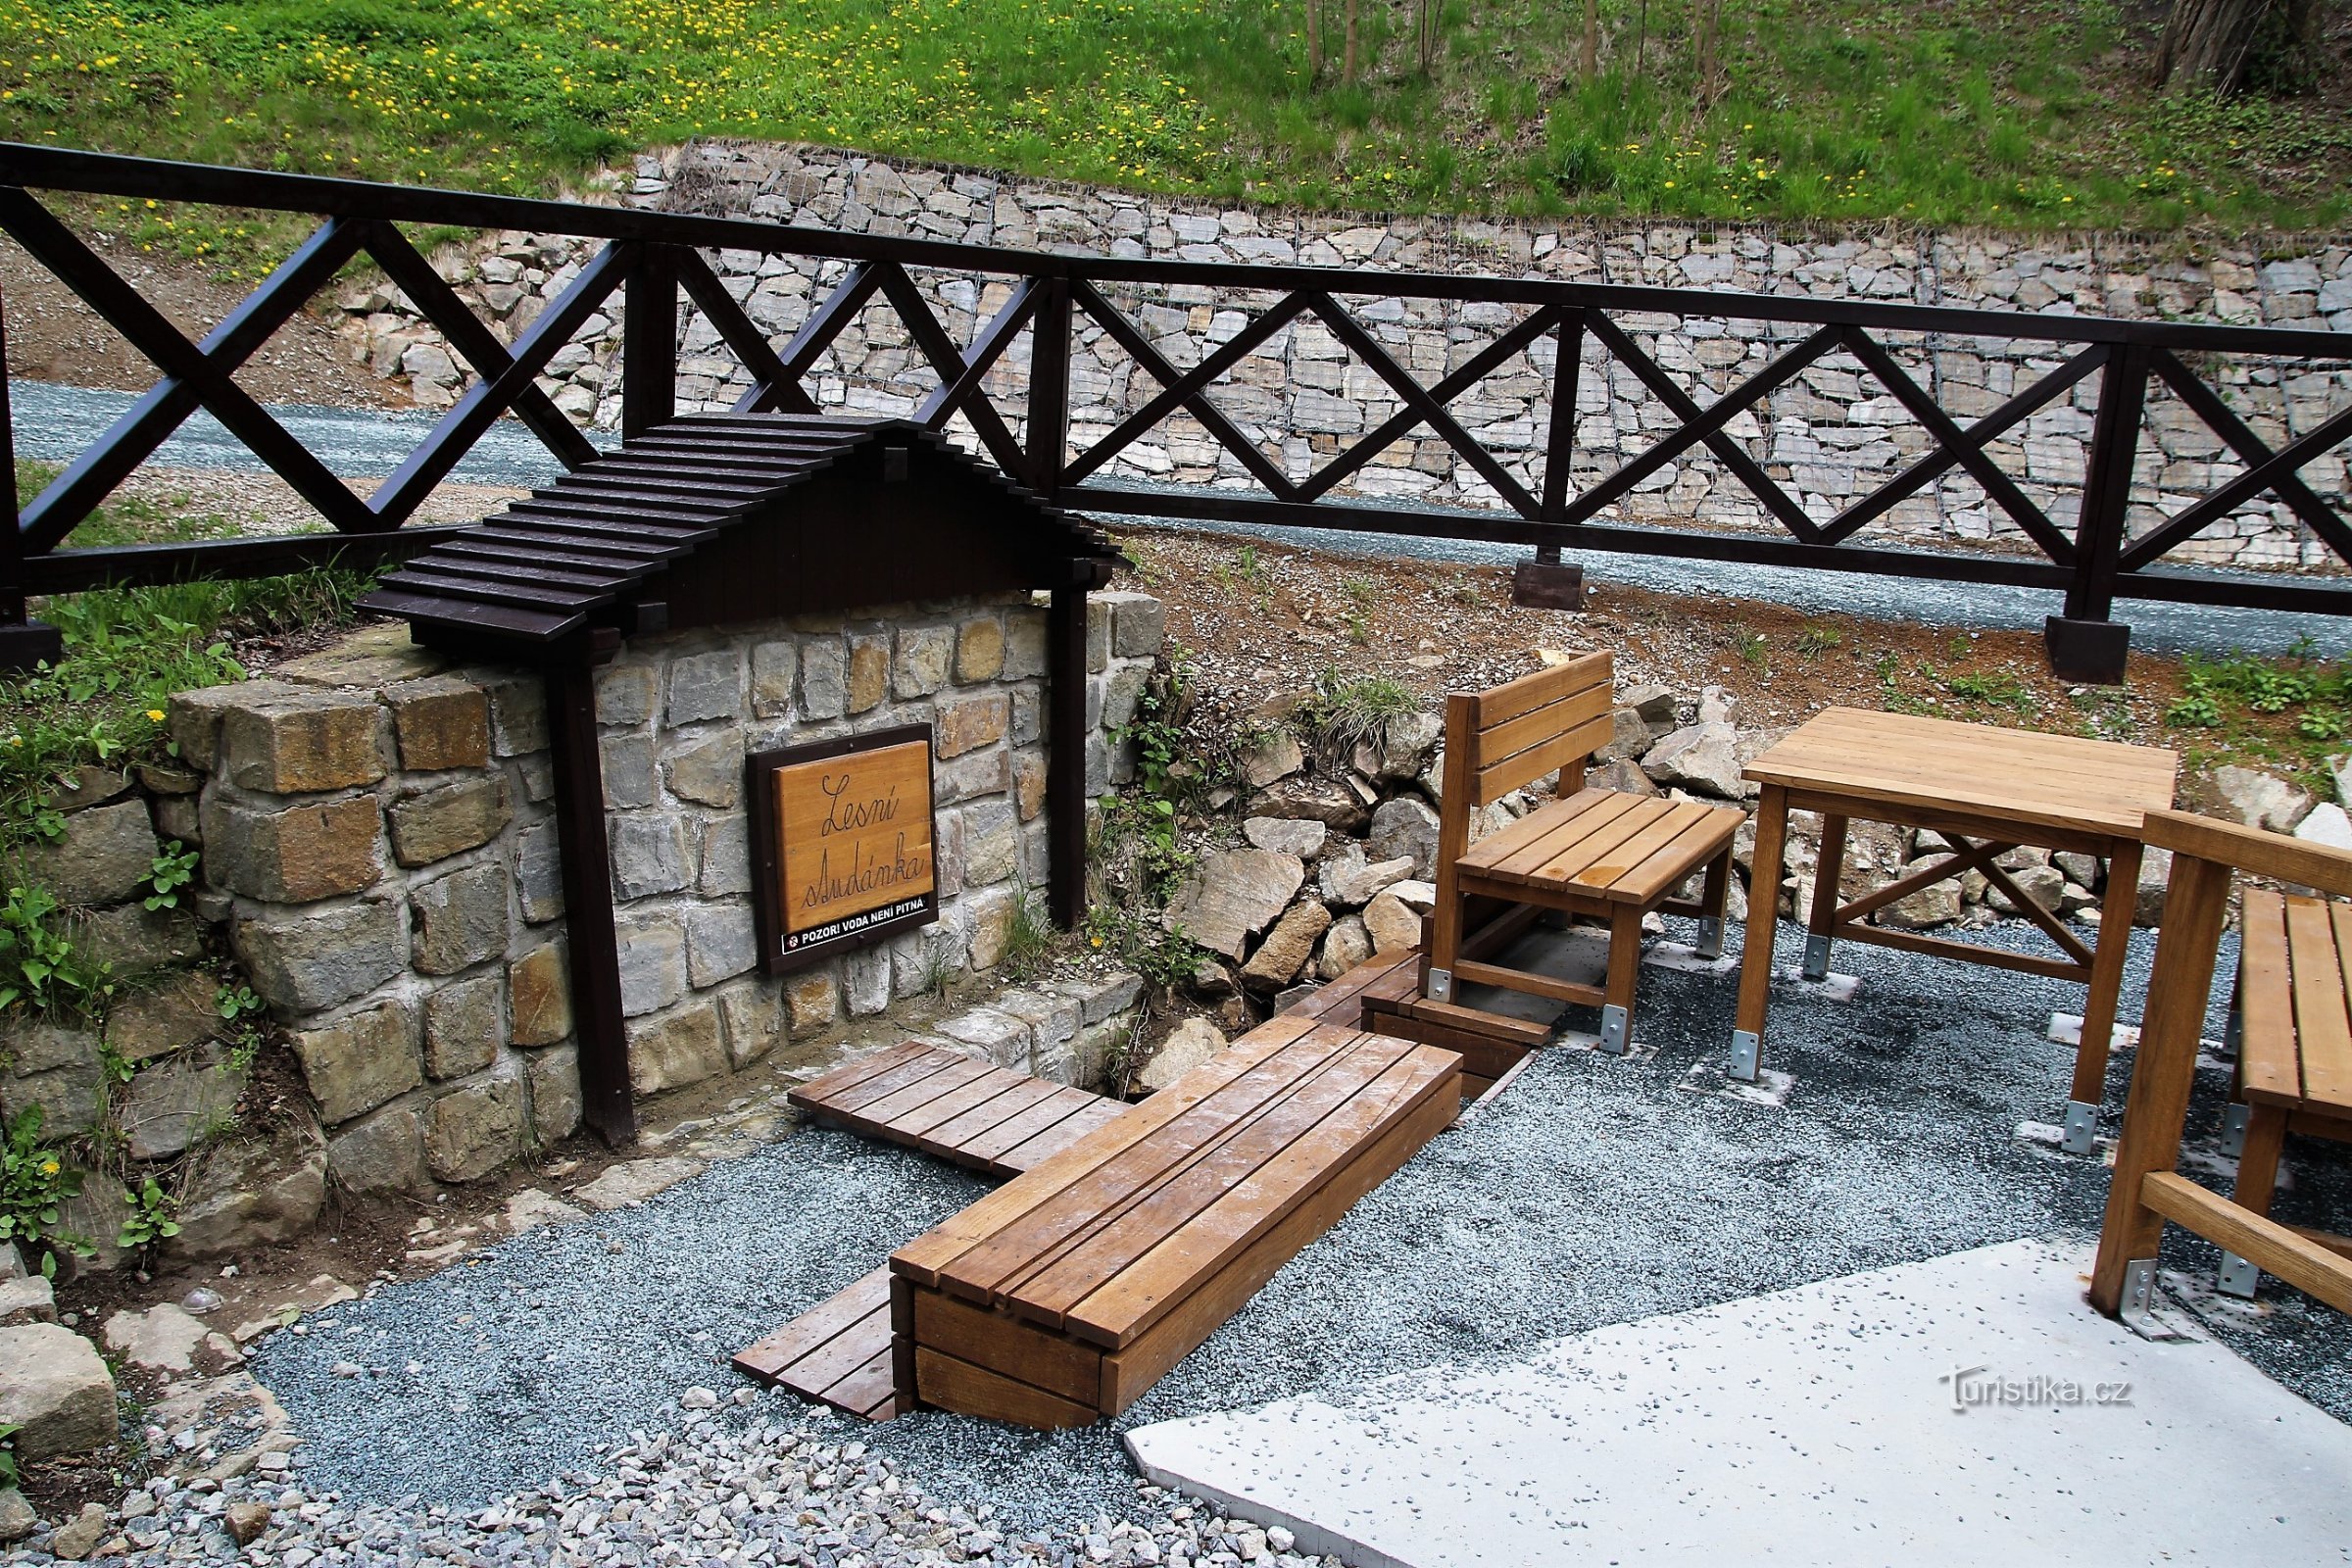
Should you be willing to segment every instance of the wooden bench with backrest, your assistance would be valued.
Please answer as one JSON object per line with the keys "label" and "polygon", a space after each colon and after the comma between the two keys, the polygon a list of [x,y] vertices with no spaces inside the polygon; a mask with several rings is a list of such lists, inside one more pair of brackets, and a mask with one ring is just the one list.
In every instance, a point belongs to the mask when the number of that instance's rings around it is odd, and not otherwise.
{"label": "wooden bench with backrest", "polygon": [[1456,1117],[1461,1058],[1441,1049],[1287,1014],[1258,1026],[1222,1053],[898,1250],[890,1260],[896,1387],[902,1399],[1044,1429],[1084,1425],[1125,1408],[1239,1309],[1283,1265]]}
{"label": "wooden bench with backrest", "polygon": [[[1743,819],[1740,809],[1584,787],[1589,759],[1612,735],[1613,657],[1593,653],[1480,693],[1454,693],[1447,700],[1437,871],[1438,892],[1422,992],[1437,1004],[1459,1005],[1459,987],[1482,983],[1600,1008],[1602,1048],[1621,1054],[1630,1048],[1642,917],[1656,909],[1699,918],[1698,952],[1708,957],[1720,954],[1735,837]],[[1490,959],[1546,908],[1598,918],[1609,925],[1606,982],[1598,987],[1505,966]],[[1557,770],[1554,799],[1472,845],[1471,814]],[[1696,902],[1676,898],[1679,889],[1703,868],[1706,882]]]}
{"label": "wooden bench with backrest", "polygon": [[[2278,1223],[2269,1217],[2283,1140],[2290,1133],[2352,1140],[2352,855],[2169,809],[2146,814],[2144,843],[2174,852],[2164,916],[2093,1279],[2091,1302],[2109,1315],[2144,1308],[2154,1283],[2158,1245],[2168,1220],[2194,1232],[2224,1250],[2223,1289],[2250,1296],[2260,1272],[2268,1272],[2342,1310],[2352,1311],[2352,1239]],[[2246,1111],[2239,1167],[2231,1198],[2208,1190],[2176,1169],[2231,883],[2239,870],[2318,892],[2319,896],[2249,888],[2244,895],[2236,1003],[2238,1046],[2234,1090]]]}

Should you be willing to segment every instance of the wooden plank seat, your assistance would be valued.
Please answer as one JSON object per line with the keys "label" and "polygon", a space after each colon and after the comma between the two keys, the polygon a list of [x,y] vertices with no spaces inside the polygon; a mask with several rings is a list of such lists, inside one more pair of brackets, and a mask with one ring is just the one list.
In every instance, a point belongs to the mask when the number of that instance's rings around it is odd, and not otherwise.
{"label": "wooden plank seat", "polygon": [[[2248,887],[2242,894],[2242,947],[2235,996],[2238,1042],[2233,1118],[2241,1123],[2242,1141],[2232,1201],[2256,1215],[2269,1215],[2286,1135],[2292,1134],[2352,1142],[2352,903]],[[2251,1297],[2258,1282],[2259,1269],[2232,1253],[2225,1261],[2218,1288],[2229,1294]],[[2306,1236],[2352,1256],[2352,1239],[2307,1230]]]}
{"label": "wooden plank seat", "polygon": [[1082,1426],[1123,1409],[1223,1323],[1285,1263],[1455,1118],[1461,1060],[1450,1053],[1296,1016],[1281,1016],[894,1253],[891,1261],[897,1388],[915,1402],[1037,1428]]}
{"label": "wooden plank seat", "polygon": [[910,1041],[849,1064],[791,1091],[788,1102],[812,1119],[921,1151],[991,1175],[1016,1175],[1117,1116],[1124,1107],[1119,1101],[1002,1068],[948,1048]]}
{"label": "wooden plank seat", "polygon": [[[1585,656],[1481,693],[1455,693],[1448,698],[1438,853],[1438,892],[1422,994],[1431,1003],[1460,1006],[1462,986],[1479,983],[1600,1008],[1602,1048],[1620,1053],[1630,1048],[1642,916],[1656,909],[1692,915],[1701,920],[1698,950],[1709,957],[1720,952],[1734,840],[1744,818],[1739,809],[1583,787],[1590,755],[1612,736],[1613,658],[1604,652]],[[1607,973],[1601,986],[1506,966],[1490,958],[1546,908],[1596,918],[1609,928]],[[1557,770],[1554,799],[1472,846],[1470,813]],[[1677,891],[1703,870],[1704,887],[1696,902],[1679,899]]]}
{"label": "wooden plank seat", "polygon": [[1548,1031],[1514,1018],[1427,1001],[1419,995],[1420,949],[1383,952],[1283,1009],[1284,1014],[1419,1042],[1456,1053],[1463,1057],[1461,1093],[1465,1104],[1481,1100],[1518,1070]]}
{"label": "wooden plank seat", "polygon": [[889,1271],[886,1265],[867,1274],[731,1358],[735,1369],[763,1383],[783,1387],[805,1397],[872,1421],[886,1421],[899,1412],[892,1348]]}

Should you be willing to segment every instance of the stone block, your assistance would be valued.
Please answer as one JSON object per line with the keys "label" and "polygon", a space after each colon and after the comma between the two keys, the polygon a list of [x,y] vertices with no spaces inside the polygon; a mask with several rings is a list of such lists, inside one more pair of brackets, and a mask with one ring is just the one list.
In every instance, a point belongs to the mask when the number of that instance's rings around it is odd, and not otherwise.
{"label": "stone block", "polygon": [[828,637],[808,640],[801,646],[799,668],[800,717],[808,720],[838,719],[848,710],[849,667],[846,645],[838,638]]}
{"label": "stone block", "polygon": [[1108,667],[1113,608],[1102,595],[1090,596],[1087,609],[1086,643],[1087,668],[1090,673],[1103,673]]}
{"label": "stone block", "polygon": [[153,988],[120,993],[106,1013],[105,1036],[111,1051],[124,1061],[138,1063],[175,1053],[215,1036],[222,1022],[216,1000],[218,982],[208,974],[184,971],[166,977]]}
{"label": "stone block", "polygon": [[244,697],[223,709],[220,743],[224,774],[242,788],[277,794],[294,794],[342,789],[375,783],[387,772],[379,734],[386,714],[373,697],[356,692],[302,687],[273,682],[251,682],[236,688]]}
{"label": "stone block", "polygon": [[1240,972],[1245,988],[1267,995],[1291,984],[1304,968],[1317,944],[1332,925],[1332,915],[1327,906],[1310,898],[1291,907],[1271,929]]}
{"label": "stone block", "polygon": [[506,778],[493,775],[468,779],[398,801],[389,809],[389,827],[395,858],[402,866],[423,866],[489,842],[513,819]]}
{"label": "stone block", "polygon": [[957,627],[954,678],[957,684],[970,684],[994,680],[1003,673],[1005,654],[1005,636],[1003,622],[996,615],[981,615],[965,621]]}
{"label": "stone block", "polygon": [[606,805],[609,810],[622,810],[653,806],[658,798],[655,750],[651,737],[641,732],[605,736],[600,741],[600,768]]}
{"label": "stone block", "polygon": [[983,887],[1012,878],[1018,869],[1018,820],[1012,804],[1003,800],[982,800],[963,808],[960,814],[963,838],[962,882],[965,887]]}
{"label": "stone block", "polygon": [[673,751],[662,764],[671,794],[679,799],[728,810],[737,806],[744,780],[745,759],[744,733],[738,728],[729,728]]}
{"label": "stone block", "polygon": [[86,765],[61,770],[42,802],[48,808],[68,813],[114,802],[125,795],[131,787],[131,777],[122,770]]}
{"label": "stone block", "polygon": [[231,1115],[248,1077],[215,1050],[184,1052],[148,1066],[134,1076],[122,1097],[116,1115],[131,1159],[156,1160],[176,1156],[206,1138]]}
{"label": "stone block", "polygon": [[858,636],[850,638],[846,711],[853,715],[868,711],[880,705],[888,694],[890,678],[890,644],[887,636]]}
{"label": "stone block", "polygon": [[0,1330],[0,1422],[15,1428],[12,1447],[20,1462],[89,1453],[113,1446],[117,1436],[117,1397],[113,1376],[91,1342],[58,1324],[37,1322]]}
{"label": "stone block", "polygon": [[322,1121],[331,1126],[352,1119],[417,1086],[422,1080],[414,1014],[408,1003],[394,1002],[359,1011],[326,1026],[292,1032],[291,1040]]}
{"label": "stone block", "polygon": [[778,989],[761,980],[754,980],[725,989],[718,998],[730,1060],[739,1071],[764,1056],[784,1039],[784,1004]]}
{"label": "stone block", "polygon": [[277,809],[258,809],[215,795],[204,804],[205,874],[212,886],[276,904],[298,904],[367,890],[382,875],[378,845],[381,817],[376,801],[369,795]]}
{"label": "stone block", "polygon": [[830,1029],[838,1018],[840,1002],[838,979],[830,965],[799,971],[786,978],[783,990],[791,1036],[796,1039],[809,1038]]}
{"label": "stone block", "polygon": [[445,1082],[486,1069],[496,1058],[499,1045],[505,1034],[501,977],[495,972],[443,984],[423,998],[423,1061],[427,1077]]}
{"label": "stone block", "polygon": [[423,1140],[426,1162],[438,1179],[450,1182],[472,1181],[504,1165],[520,1152],[525,1121],[525,1092],[519,1071],[512,1068],[484,1074],[434,1098],[424,1116]]}
{"label": "stone block", "polygon": [[179,1211],[180,1234],[165,1245],[166,1255],[174,1259],[212,1257],[288,1242],[308,1231],[318,1220],[325,1204],[328,1155],[309,1129],[287,1127],[269,1140],[225,1142],[210,1147]]}
{"label": "stone block", "polygon": [[390,902],[364,902],[325,909],[308,909],[238,919],[232,927],[231,944],[251,975],[256,990],[284,1016],[315,1012],[362,995],[406,969],[410,948],[400,906]]}
{"label": "stone block", "polygon": [[445,975],[504,955],[510,941],[512,925],[507,895],[508,879],[503,866],[492,862],[469,867],[414,888],[410,897],[414,920],[414,963],[418,972]]}
{"label": "stone block", "polygon": [[1013,611],[1006,615],[1003,677],[1009,679],[1028,679],[1044,675],[1047,667],[1047,614],[1043,610]]}
{"label": "stone block", "polygon": [[631,1080],[636,1095],[651,1096],[708,1080],[728,1070],[717,1004],[707,1001],[672,1010],[656,1018],[636,1020],[627,1025]]}
{"label": "stone block", "polygon": [[532,1136],[541,1146],[554,1144],[571,1135],[581,1123],[582,1103],[575,1046],[567,1045],[529,1054],[524,1060],[524,1074],[529,1093]]}
{"label": "stone block", "polygon": [[936,1026],[941,1035],[974,1049],[996,1065],[1018,1071],[1028,1071],[1034,1050],[1034,1040],[1029,1024],[1014,1016],[992,1007],[977,1007],[945,1020]]}
{"label": "stone block", "polygon": [[742,658],[731,649],[672,659],[667,670],[664,721],[669,728],[715,720],[739,720],[743,715]]}
{"label": "stone block", "polygon": [[959,908],[969,923],[968,940],[969,962],[974,969],[991,969],[1001,962],[1010,944],[1023,892],[1002,885],[977,892],[964,899]]}
{"label": "stone block", "polygon": [[512,1042],[518,1047],[537,1048],[561,1042],[572,1033],[573,1023],[565,948],[562,942],[548,942],[510,963],[507,971]]}
{"label": "stone block", "polygon": [[1041,751],[1030,750],[1015,754],[1011,759],[1012,784],[1016,812],[1023,823],[1036,820],[1042,813],[1046,805],[1049,776],[1047,760]]}
{"label": "stone block", "polygon": [[1411,862],[1410,875],[1423,878],[1434,877],[1439,818],[1434,809],[1413,797],[1401,796],[1383,802],[1374,811],[1364,855],[1374,862],[1402,857]]}
{"label": "stone block", "polygon": [[488,696],[477,686],[459,677],[443,675],[392,685],[382,694],[391,710],[401,765],[412,772],[486,766],[490,756]]}
{"label": "stone block", "polygon": [[697,989],[709,987],[753,968],[759,957],[753,911],[748,902],[721,904],[696,904],[688,908],[684,919],[689,982]]}
{"label": "stone block", "polygon": [[272,669],[272,678],[315,686],[374,688],[432,675],[447,666],[445,656],[416,644],[406,623],[393,622],[361,627],[318,652],[288,661]]}
{"label": "stone block", "polygon": [[1012,760],[1003,746],[990,746],[941,764],[934,769],[935,802],[944,806],[983,796],[1003,796],[1013,788]]}
{"label": "stone block", "polygon": [[167,702],[166,733],[177,748],[178,759],[194,769],[211,772],[217,763],[223,711],[256,683],[248,682],[201,689],[173,694]]}
{"label": "stone block", "polygon": [[890,955],[886,946],[874,945],[852,951],[841,959],[841,986],[847,1012],[854,1017],[871,1016],[886,1011],[891,1000]]}
{"label": "stone block", "polygon": [[903,702],[935,694],[948,684],[959,638],[955,628],[943,627],[901,627],[898,632],[896,655],[892,671],[892,693]]}
{"label": "stone block", "polygon": [[689,886],[684,824],[672,815],[649,814],[614,817],[609,824],[613,894],[621,903],[681,890]]}
{"label": "stone block", "polygon": [[80,939],[92,956],[111,965],[118,981],[159,968],[192,961],[203,953],[203,924],[191,908],[182,906],[149,911],[141,903],[135,902],[89,912],[80,923]]}
{"label": "stone block", "polygon": [[525,830],[518,836],[516,862],[517,899],[525,922],[539,924],[562,916],[564,907],[559,833],[555,823],[545,823]]}
{"label": "stone block", "polygon": [[696,890],[705,897],[749,893],[751,886],[747,817],[741,813],[710,819],[702,825]]}
{"label": "stone block", "polygon": [[937,757],[947,760],[1004,739],[1009,723],[1009,703],[1003,693],[942,703],[937,710],[934,745]]}
{"label": "stone block", "polygon": [[651,665],[642,663],[617,663],[600,670],[596,677],[596,715],[600,724],[622,727],[635,727],[647,724],[654,715],[658,690],[655,670]]}
{"label": "stone block", "polygon": [[498,677],[481,682],[489,703],[493,753],[501,759],[548,750],[550,743],[543,679],[533,673]]}
{"label": "stone block", "polygon": [[1296,857],[1255,849],[1221,852],[1203,857],[1198,869],[1170,905],[1164,918],[1169,930],[1183,930],[1193,941],[1237,961],[1245,956],[1249,940],[1280,916],[1304,883],[1304,867]]}
{"label": "stone block", "polygon": [[14,1327],[30,1322],[55,1322],[56,1314],[53,1287],[48,1279],[37,1274],[0,1280],[0,1327]]}
{"label": "stone block", "polygon": [[1374,949],[1368,929],[1359,915],[1348,915],[1335,922],[1326,935],[1313,973],[1323,981],[1337,980],[1372,956]]}
{"label": "stone block", "polygon": [[1112,611],[1111,653],[1118,658],[1153,660],[1158,656],[1164,636],[1166,608],[1158,598],[1139,592],[1121,591],[1093,595],[1093,602],[1105,605]]}
{"label": "stone block", "polygon": [[620,988],[624,1016],[636,1016],[657,1011],[683,998],[686,988],[685,942],[681,926],[673,911],[655,911],[642,916],[622,918],[615,923]]}
{"label": "stone block", "polygon": [[335,1133],[327,1145],[327,1168],[339,1188],[356,1194],[412,1191],[426,1185],[419,1115],[407,1103],[387,1107]]}
{"label": "stone block", "polygon": [[63,835],[58,841],[35,843],[21,852],[24,876],[33,884],[46,888],[62,906],[91,906],[117,903],[144,890],[153,874],[153,862],[160,850],[145,802],[133,799],[70,813],[65,819]]}
{"label": "stone block", "polygon": [[751,681],[752,710],[756,716],[766,718],[784,717],[791,712],[799,663],[796,644],[788,639],[755,645],[751,654]]}

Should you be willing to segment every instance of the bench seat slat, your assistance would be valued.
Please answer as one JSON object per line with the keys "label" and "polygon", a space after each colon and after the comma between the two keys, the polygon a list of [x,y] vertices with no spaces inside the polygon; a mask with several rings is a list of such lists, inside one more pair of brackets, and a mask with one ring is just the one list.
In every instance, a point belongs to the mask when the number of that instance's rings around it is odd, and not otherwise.
{"label": "bench seat slat", "polygon": [[2335,1008],[2329,1028],[2319,1036],[2299,1028],[2305,1100],[2320,1106],[2352,1109],[2352,1028],[2346,1024],[2346,998],[2352,991],[2352,904],[2333,902],[2322,904],[2318,922],[2328,944],[2313,956],[2314,984],[2331,994]]}
{"label": "bench seat slat", "polygon": [[2239,1071],[2246,1094],[2289,1104],[2300,1099],[2300,1076],[2295,1054],[2293,1010],[2284,903],[2279,894],[2266,889],[2247,889],[2243,898],[2239,1002],[2241,1018]]}

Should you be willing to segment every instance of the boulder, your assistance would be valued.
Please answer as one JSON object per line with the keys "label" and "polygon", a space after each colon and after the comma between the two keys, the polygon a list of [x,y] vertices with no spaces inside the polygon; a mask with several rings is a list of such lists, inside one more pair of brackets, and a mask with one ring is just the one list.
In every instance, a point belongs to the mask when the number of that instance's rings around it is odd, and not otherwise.
{"label": "boulder", "polygon": [[2315,807],[2313,795],[2283,778],[2246,768],[2226,766],[2214,770],[2213,782],[2223,813],[2243,825],[2280,833],[2290,833]]}
{"label": "boulder", "polygon": [[214,1146],[192,1184],[178,1215],[180,1233],[164,1245],[172,1257],[206,1258],[290,1241],[315,1225],[325,1202],[327,1153],[315,1137],[290,1129],[270,1141]]}
{"label": "boulder", "polygon": [[1213,1025],[1200,1017],[1188,1017],[1179,1023],[1136,1076],[1136,1086],[1148,1094],[1164,1089],[1195,1067],[1201,1065],[1227,1047],[1227,1038]]}
{"label": "boulder", "polygon": [[1367,861],[1363,852],[1351,844],[1344,854],[1327,857],[1319,867],[1318,888],[1325,902],[1346,909],[1359,908],[1393,884],[1407,877],[1414,868],[1412,859],[1403,857],[1373,862]]}
{"label": "boulder", "polygon": [[1406,783],[1419,775],[1429,764],[1444,734],[1444,720],[1434,712],[1414,711],[1394,715],[1385,721],[1375,741],[1357,747],[1352,765],[1371,778]]}
{"label": "boulder", "polygon": [[1633,709],[1620,707],[1612,710],[1612,735],[1610,740],[1593,753],[1595,763],[1638,762],[1653,746],[1656,738],[1646,720]]}
{"label": "boulder", "polygon": [[705,1168],[700,1161],[679,1157],[651,1157],[615,1164],[571,1195],[598,1212],[609,1211],[644,1200],[699,1173]]}
{"label": "boulder", "polygon": [[2348,816],[2343,808],[2333,803],[2324,803],[2315,807],[2295,829],[2294,836],[2301,840],[2339,850],[2352,851],[2352,816]]}
{"label": "boulder", "polygon": [[1643,772],[1660,785],[1685,787],[1700,794],[1728,800],[1739,800],[1741,790],[1736,731],[1727,723],[1701,723],[1674,731],[1658,743],[1642,760]]}
{"label": "boulder", "polygon": [[1256,849],[1225,851],[1205,857],[1164,913],[1167,928],[1182,931],[1201,946],[1238,961],[1245,956],[1249,939],[1266,928],[1286,910],[1304,882],[1304,866],[1297,857]]}
{"label": "boulder", "polygon": [[1626,687],[1617,696],[1617,707],[1634,712],[1657,734],[1673,729],[1677,719],[1677,702],[1673,689],[1657,683],[1642,683]]}
{"label": "boulder", "polygon": [[157,1371],[184,1373],[193,1370],[195,1354],[211,1332],[201,1320],[174,1303],[165,1302],[141,1312],[118,1310],[108,1318],[103,1334],[108,1348],[133,1364]]}
{"label": "boulder", "polygon": [[1324,939],[1314,972],[1323,981],[1337,980],[1371,957],[1374,951],[1373,943],[1362,918],[1356,915],[1348,915],[1334,922]]}
{"label": "boulder", "polygon": [[1369,823],[1370,808],[1354,791],[1340,783],[1316,777],[1294,776],[1256,792],[1249,801],[1246,815],[1321,821],[1337,832],[1353,836],[1360,835]]}
{"label": "boulder", "polygon": [[1702,688],[1697,704],[1696,716],[1700,724],[1734,722],[1738,700],[1727,688],[1718,684],[1711,684]]}
{"label": "boulder", "polygon": [[112,1446],[117,1437],[117,1398],[113,1375],[92,1345],[71,1330],[52,1323],[33,1323],[0,1330],[0,1421],[17,1427],[12,1447],[21,1461],[86,1453]]}
{"label": "boulder", "polygon": [[1260,790],[1299,772],[1305,763],[1302,750],[1295,734],[1287,728],[1276,727],[1257,731],[1246,740],[1240,751],[1239,760],[1242,775],[1251,789]]}
{"label": "boulder", "polygon": [[1645,796],[1653,796],[1662,793],[1636,761],[1627,758],[1601,763],[1588,771],[1585,782],[1587,788],[1601,789]]}
{"label": "boulder", "polygon": [[1362,921],[1377,953],[1405,952],[1419,946],[1422,917],[1405,905],[1393,889],[1372,900],[1362,912]]}
{"label": "boulder", "polygon": [[1436,811],[1419,800],[1409,796],[1401,796],[1383,802],[1373,812],[1364,854],[1370,860],[1383,861],[1401,858],[1410,861],[1410,875],[1424,877],[1433,875],[1441,821]]}
{"label": "boulder", "polygon": [[1321,854],[1331,831],[1322,821],[1308,819],[1291,819],[1268,817],[1250,817],[1244,822],[1243,831],[1246,839],[1252,847],[1274,853],[1293,856],[1304,860],[1311,860]]}
{"label": "boulder", "polygon": [[[2054,912],[2058,909],[2066,885],[2063,873],[2049,864],[2023,867],[2009,874],[2022,893],[2044,910]],[[1986,887],[1985,904],[2001,913],[2018,914],[2024,912],[1997,883]]]}
{"label": "boulder", "polygon": [[141,1160],[165,1159],[181,1153],[229,1121],[247,1081],[247,1071],[217,1050],[179,1054],[137,1072],[123,1096],[118,1113],[130,1157]]}
{"label": "boulder", "polygon": [[1304,967],[1317,943],[1332,924],[1332,914],[1323,903],[1310,899],[1294,906],[1275,925],[1240,973],[1243,986],[1261,995],[1277,991],[1294,981]]}
{"label": "boulder", "polygon": [[[1912,893],[1881,908],[1873,917],[1876,924],[1905,930],[1922,930],[1948,924],[1958,919],[1962,911],[1962,895],[1959,881],[1947,879]],[[1902,867],[1901,874],[1924,869],[1942,860],[1942,857],[1929,855]]]}
{"label": "boulder", "polygon": [[66,817],[62,837],[54,843],[38,843],[23,852],[23,875],[48,890],[63,906],[117,903],[140,892],[153,873],[153,861],[160,850],[145,802],[137,799],[71,813]]}
{"label": "boulder", "polygon": [[49,1544],[50,1552],[60,1560],[78,1561],[88,1558],[97,1549],[112,1522],[105,1506],[94,1501],[84,1504],[75,1517],[53,1531]]}
{"label": "boulder", "polygon": [[[54,1322],[57,1316],[52,1284],[40,1274],[25,1274],[0,1281],[0,1328],[37,1322]],[[15,1250],[11,1248],[6,1250],[10,1259],[15,1260]]]}
{"label": "boulder", "polygon": [[1404,904],[1407,908],[1417,913],[1426,914],[1434,911],[1437,896],[1435,883],[1419,880],[1401,880],[1392,885],[1388,892]]}

